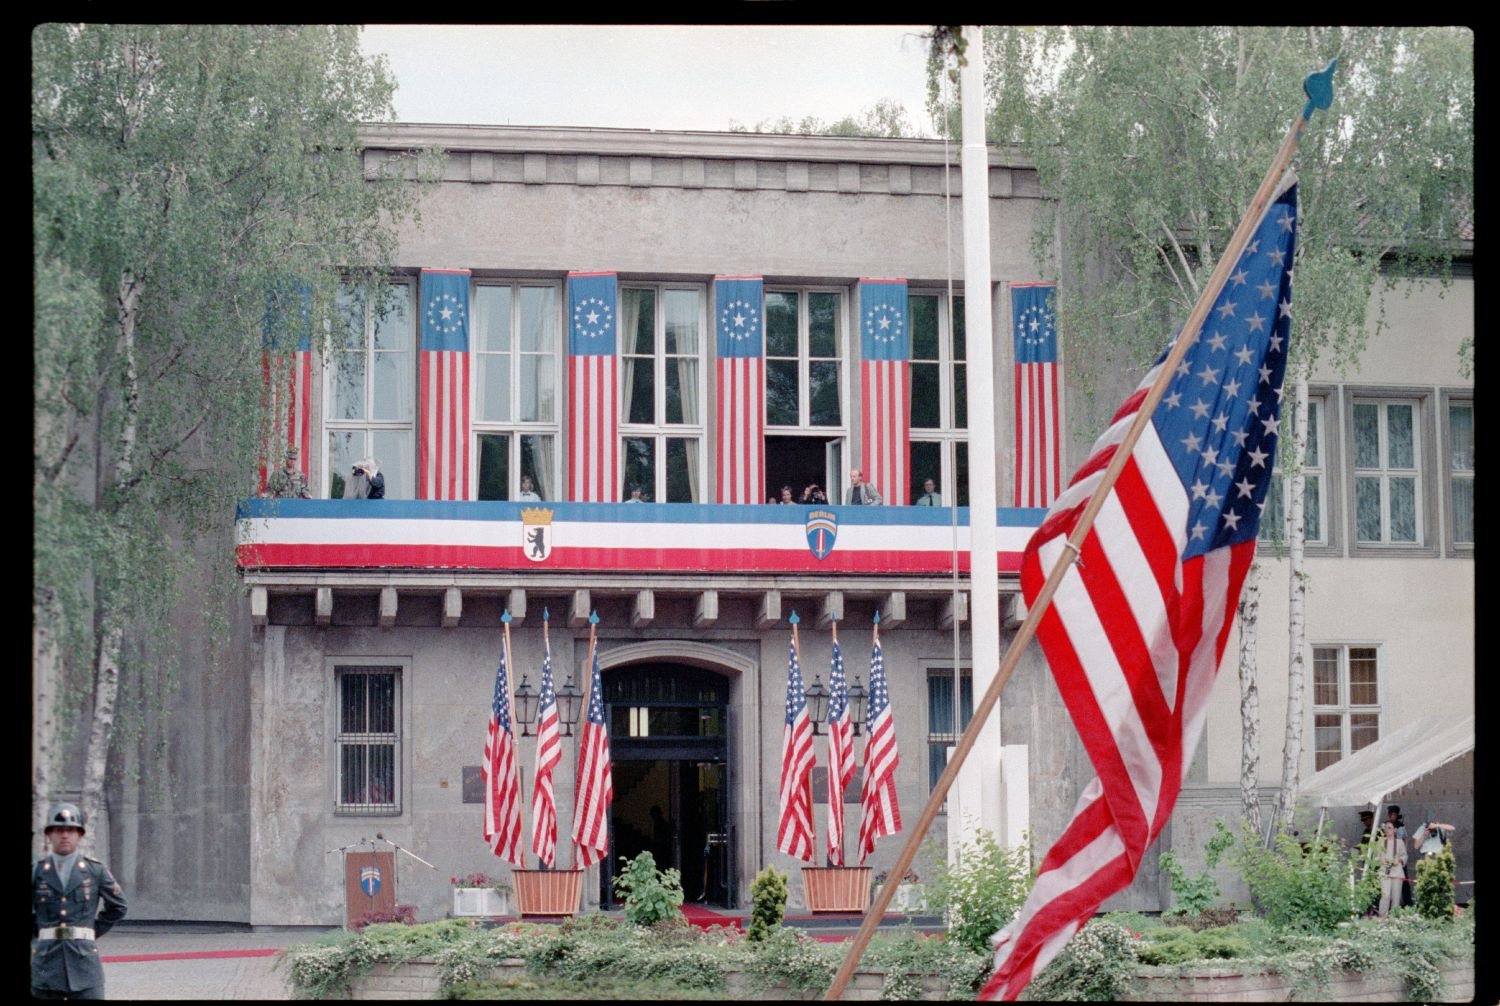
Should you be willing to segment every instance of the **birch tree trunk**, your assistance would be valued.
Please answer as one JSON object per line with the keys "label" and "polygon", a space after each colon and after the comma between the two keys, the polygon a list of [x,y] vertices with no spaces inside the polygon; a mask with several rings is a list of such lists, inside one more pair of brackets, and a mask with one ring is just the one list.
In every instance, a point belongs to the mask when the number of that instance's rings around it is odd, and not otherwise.
{"label": "birch tree trunk", "polygon": [[55,598],[49,592],[43,600],[33,600],[33,645],[32,668],[33,731],[32,818],[31,850],[33,861],[43,853],[45,820],[52,792],[51,765],[55,723],[53,711],[58,658],[56,642],[51,629],[58,614]]}
{"label": "birch tree trunk", "polygon": [[1238,607],[1240,636],[1239,659],[1240,709],[1242,734],[1242,747],[1240,785],[1243,817],[1257,833],[1261,827],[1258,782],[1260,767],[1260,724],[1257,670],[1257,655],[1260,564],[1254,563],[1249,570]]}
{"label": "birch tree trunk", "polygon": [[1288,472],[1286,499],[1288,526],[1289,606],[1288,612],[1289,654],[1286,722],[1280,795],[1276,817],[1285,827],[1291,825],[1298,790],[1300,763],[1302,753],[1305,640],[1306,576],[1304,566],[1305,527],[1304,510],[1305,480],[1304,470],[1308,425],[1308,386],[1305,368],[1299,367],[1295,382],[1293,408],[1293,435],[1291,439],[1291,455],[1284,470]]}

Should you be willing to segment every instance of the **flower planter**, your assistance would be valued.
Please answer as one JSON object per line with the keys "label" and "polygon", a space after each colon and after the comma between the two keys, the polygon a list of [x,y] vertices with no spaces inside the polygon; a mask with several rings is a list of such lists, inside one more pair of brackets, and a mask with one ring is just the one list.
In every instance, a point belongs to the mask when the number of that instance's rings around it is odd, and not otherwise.
{"label": "flower planter", "polygon": [[453,917],[496,917],[512,914],[507,893],[490,887],[456,887],[451,890],[453,894],[452,913]]}
{"label": "flower planter", "polygon": [[512,869],[512,878],[517,910],[520,915],[569,916],[577,914],[580,905],[584,870],[534,870]]}
{"label": "flower planter", "polygon": [[812,912],[865,912],[870,905],[872,867],[802,867],[807,909]]}

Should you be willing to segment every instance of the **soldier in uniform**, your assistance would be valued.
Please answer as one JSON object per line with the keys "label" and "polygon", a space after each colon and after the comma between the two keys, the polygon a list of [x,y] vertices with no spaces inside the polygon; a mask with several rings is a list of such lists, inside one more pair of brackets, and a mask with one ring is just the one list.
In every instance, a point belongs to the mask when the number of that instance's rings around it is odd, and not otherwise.
{"label": "soldier in uniform", "polygon": [[104,863],[77,851],[85,832],[85,818],[77,806],[61,802],[50,809],[44,830],[51,850],[33,867],[33,947],[31,961],[31,995],[38,999],[104,999],[104,975],[95,940],[126,915],[126,902],[121,888]]}

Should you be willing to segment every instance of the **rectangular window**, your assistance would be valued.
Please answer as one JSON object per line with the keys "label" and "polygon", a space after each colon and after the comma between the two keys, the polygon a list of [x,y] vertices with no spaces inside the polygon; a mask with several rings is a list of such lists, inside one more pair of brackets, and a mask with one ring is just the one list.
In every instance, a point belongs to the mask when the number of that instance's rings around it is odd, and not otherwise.
{"label": "rectangular window", "polygon": [[556,444],[558,430],[557,378],[560,341],[558,333],[559,292],[555,284],[484,282],[475,286],[474,402],[478,500],[557,499]]}
{"label": "rectangular window", "polygon": [[[1323,514],[1323,503],[1326,480],[1323,418],[1326,414],[1326,399],[1320,396],[1310,396],[1308,404],[1308,429],[1304,468],[1304,541],[1312,546],[1326,544],[1327,537]],[[1288,515],[1285,509],[1287,478],[1283,464],[1284,456],[1278,451],[1275,476],[1271,483],[1259,529],[1259,540],[1281,543],[1286,541],[1289,533]],[[1289,411],[1283,414],[1282,430],[1291,435],[1291,417]],[[1289,440],[1282,440],[1281,451],[1289,450]]]}
{"label": "rectangular window", "polygon": [[829,429],[843,427],[844,335],[842,295],[835,291],[803,290],[766,290],[765,301],[766,426],[799,429],[810,427]]}
{"label": "rectangular window", "polygon": [[1474,541],[1474,453],[1474,407],[1472,401],[1451,400],[1448,404],[1448,473],[1450,508],[1451,540],[1454,545],[1473,547]]}
{"label": "rectangular window", "polygon": [[1354,500],[1356,541],[1361,544],[1422,545],[1422,502],[1419,482],[1420,450],[1419,407],[1415,401],[1383,401],[1361,400],[1354,402],[1352,410],[1352,434],[1354,453]]}
{"label": "rectangular window", "polygon": [[341,667],[336,668],[338,722],[335,740],[337,769],[336,811],[341,814],[396,815],[401,814],[400,781],[401,669],[393,667]]}
{"label": "rectangular window", "polygon": [[973,713],[973,688],[971,671],[967,668],[960,668],[959,699],[959,725],[954,728],[954,673],[952,667],[934,667],[927,670],[929,793],[934,789],[947,764],[947,748],[956,744],[959,736],[969,723]]}
{"label": "rectangular window", "polygon": [[[910,499],[914,504],[925,505],[924,499],[933,499],[936,505],[968,506],[967,443],[967,402],[964,297],[954,296],[950,313],[947,295],[912,293],[909,297],[911,344],[911,380]],[[930,480],[933,484],[930,491],[925,484]]]}
{"label": "rectangular window", "polygon": [[1316,646],[1313,650],[1313,706],[1315,770],[1320,770],[1369,745],[1379,738],[1381,714],[1377,648],[1357,646]]}
{"label": "rectangular window", "polygon": [[626,485],[621,498],[629,498],[631,487],[638,487],[645,501],[700,502],[702,493],[703,389],[701,377],[705,302],[702,288],[660,287],[624,287],[621,292],[622,375],[621,430]]}
{"label": "rectangular window", "polygon": [[337,302],[340,319],[331,335],[328,369],[326,428],[329,441],[327,478],[323,482],[330,498],[341,498],[355,462],[372,455],[379,463],[387,498],[412,498],[414,494],[415,324],[411,283],[384,283],[378,290],[378,305],[365,288],[346,285],[340,289]]}

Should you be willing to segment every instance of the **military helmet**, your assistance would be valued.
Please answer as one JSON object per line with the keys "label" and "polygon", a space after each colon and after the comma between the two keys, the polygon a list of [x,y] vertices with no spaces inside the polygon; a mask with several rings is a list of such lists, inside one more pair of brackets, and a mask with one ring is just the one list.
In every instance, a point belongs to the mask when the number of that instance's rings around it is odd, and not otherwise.
{"label": "military helmet", "polygon": [[44,831],[48,831],[54,828],[76,828],[81,832],[85,832],[86,815],[74,804],[64,802],[53,805],[49,811]]}

